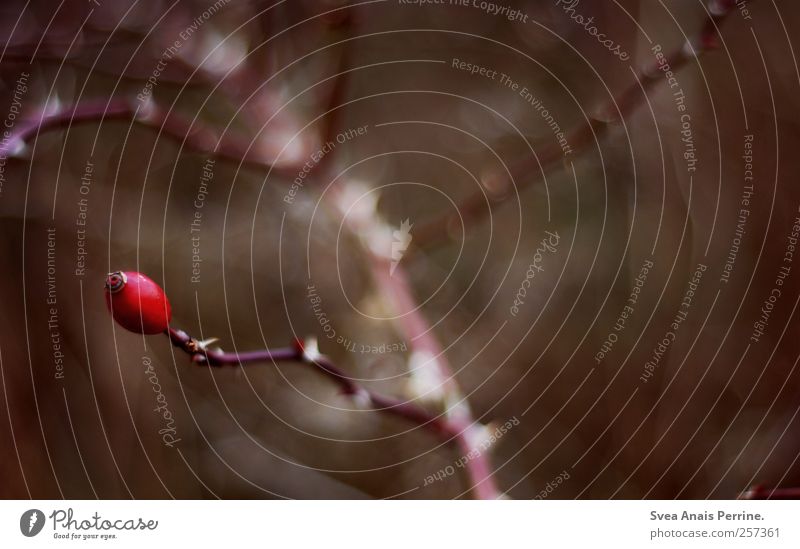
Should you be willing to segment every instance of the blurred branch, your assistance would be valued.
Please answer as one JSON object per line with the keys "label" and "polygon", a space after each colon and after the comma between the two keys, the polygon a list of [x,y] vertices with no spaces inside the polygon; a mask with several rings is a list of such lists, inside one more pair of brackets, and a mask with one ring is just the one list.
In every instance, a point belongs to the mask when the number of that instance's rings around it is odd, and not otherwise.
{"label": "blurred branch", "polygon": [[[344,109],[342,105],[346,96],[349,72],[348,71],[352,55],[352,42],[344,38],[355,35],[355,23],[352,11],[348,10],[340,14],[340,20],[336,21],[336,25],[331,25],[331,30],[344,36],[338,41],[341,42],[340,51],[337,63],[337,70],[334,74],[339,75],[334,79],[324,111],[325,115],[322,122],[321,143],[326,143],[334,140]],[[324,155],[321,160],[314,165],[309,175],[316,173],[330,173],[328,165],[334,155]]]}
{"label": "blurred branch", "polygon": [[[531,185],[557,166],[565,159],[563,150],[558,142],[550,141],[541,148],[541,154],[512,163],[510,169],[511,179],[500,175],[491,176],[484,184],[487,190],[492,190],[498,197],[487,202],[486,193],[479,190],[470,195],[459,204],[456,212],[419,225],[415,230],[415,245],[421,247],[449,239],[450,228],[459,223],[459,215],[463,220],[465,227],[480,221],[512,195],[505,191],[519,179],[519,189]],[[611,122],[623,118],[638,107],[655,84],[663,80],[661,65],[656,61],[637,71],[635,82],[623,90],[619,95],[608,100],[598,111],[597,117],[591,118],[567,133],[566,138],[573,152],[579,152],[606,132]],[[673,73],[704,53],[717,47],[718,26],[736,6],[736,0],[710,0],[707,6],[707,16],[699,33],[686,44],[666,54],[666,61]],[[537,174],[537,178],[530,178],[530,174]]]}
{"label": "blurred branch", "polygon": [[432,330],[431,325],[420,311],[405,272],[400,264],[395,264],[395,271],[391,273],[389,260],[374,253],[370,253],[372,275],[377,283],[380,294],[386,296],[392,304],[396,314],[400,316],[398,323],[412,353],[420,354],[424,362],[417,367],[426,368],[433,374],[431,391],[441,390],[447,421],[457,433],[457,440],[464,455],[476,457],[467,462],[466,469],[471,479],[470,488],[478,499],[497,499],[501,495],[492,477],[492,470],[487,453],[480,450],[482,424],[475,420],[468,402],[456,380],[442,347]]}
{"label": "blurred branch", "polygon": [[749,490],[741,494],[737,499],[752,500],[765,500],[769,499],[774,500],[796,500],[800,499],[800,488],[777,488],[769,489],[759,485],[753,487]]}
{"label": "blurred branch", "polygon": [[[408,345],[413,368],[425,369],[427,382],[426,394],[417,395],[421,398],[440,394],[444,411],[442,420],[456,439],[464,455],[474,456],[464,467],[470,479],[470,488],[477,499],[498,499],[502,494],[495,485],[487,452],[481,451],[483,425],[474,419],[471,409],[456,380],[443,349],[433,332],[432,327],[421,312],[404,269],[400,263],[392,264],[391,255],[384,255],[392,248],[389,239],[393,230],[381,218],[374,206],[367,206],[368,201],[358,199],[364,195],[358,187],[347,187],[327,193],[343,216],[344,226],[362,243],[362,247],[368,257],[368,264],[378,294],[388,300],[395,313],[395,321]],[[362,206],[357,207],[353,201]]]}
{"label": "blurred branch", "polygon": [[[470,480],[470,488],[477,499],[497,499],[502,495],[495,485],[488,457],[480,448],[484,426],[474,420],[467,400],[457,383],[442,348],[416,302],[415,296],[401,265],[397,264],[391,270],[391,258],[378,251],[391,249],[391,245],[383,241],[384,235],[392,235],[392,228],[387,225],[373,207],[351,209],[349,201],[354,197],[363,195],[360,189],[346,183],[343,187],[326,192],[325,196],[342,215],[344,227],[360,242],[368,258],[369,268],[379,294],[389,301],[396,314],[398,327],[407,342],[412,360],[421,356],[419,367],[426,370],[430,382],[429,393],[441,393],[445,412],[438,416],[426,416],[426,422],[435,420],[446,435],[456,441],[464,455],[476,456],[466,462],[465,470]],[[348,41],[343,44],[338,63],[338,76],[335,80],[326,107],[322,136],[324,141],[333,139],[344,113],[343,104],[346,98],[352,44]],[[348,11],[337,24],[339,32],[357,36],[356,19]],[[335,180],[337,176],[327,154],[315,167],[314,172],[322,173],[325,180]]]}
{"label": "blurred branch", "polygon": [[293,167],[288,165],[274,166],[264,159],[259,157],[254,149],[249,147],[247,141],[231,135],[219,136],[217,132],[197,121],[190,121],[177,114],[165,111],[152,101],[142,104],[133,99],[117,98],[106,101],[88,101],[80,103],[54,113],[44,112],[40,115],[28,118],[18,123],[0,145],[0,159],[18,155],[18,151],[23,150],[27,141],[42,132],[70,128],[76,124],[114,120],[132,120],[142,126],[153,130],[192,151],[261,171],[272,169],[274,173],[289,175],[293,173]]}

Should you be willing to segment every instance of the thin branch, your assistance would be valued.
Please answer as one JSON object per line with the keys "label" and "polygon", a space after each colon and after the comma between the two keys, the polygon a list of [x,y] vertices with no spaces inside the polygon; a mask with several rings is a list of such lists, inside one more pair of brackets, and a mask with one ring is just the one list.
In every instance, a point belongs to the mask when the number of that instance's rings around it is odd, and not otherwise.
{"label": "thin branch", "polygon": [[754,500],[765,500],[769,499],[774,500],[796,500],[800,499],[800,488],[775,488],[769,489],[759,485],[753,487],[748,491],[741,494],[737,499]]}
{"label": "thin branch", "polygon": [[[543,175],[561,164],[565,158],[563,149],[558,142],[548,141],[537,155],[513,163],[510,168],[511,178],[500,175],[492,176],[485,184],[485,188],[495,190],[497,197],[487,203],[485,192],[478,190],[458,204],[458,211],[419,225],[415,230],[414,246],[420,247],[448,240],[451,233],[450,229],[459,223],[459,212],[466,228],[484,218],[514,194],[505,192],[516,180],[520,189],[533,184],[541,179]],[[642,88],[647,92],[664,79],[657,60],[638,71],[635,81],[617,96],[610,99],[598,111],[598,117],[589,119],[568,133],[565,138],[574,154],[589,145],[608,130],[611,122],[627,116],[643,102],[645,96],[642,92]],[[698,35],[688,43],[666,55],[666,60],[673,73],[704,53],[717,47],[718,26],[736,6],[735,0],[711,0],[708,4],[708,15]],[[537,174],[532,179],[529,174]]]}
{"label": "thin branch", "polygon": [[443,421],[450,429],[464,454],[472,457],[464,466],[470,481],[470,488],[477,499],[498,499],[503,495],[494,482],[488,452],[481,451],[483,425],[474,419],[471,409],[456,380],[443,348],[434,334],[431,326],[420,310],[410,283],[401,263],[392,264],[390,256],[384,255],[392,246],[383,239],[392,234],[392,229],[381,218],[377,211],[365,201],[358,201],[363,207],[352,207],[351,198],[363,195],[358,188],[349,189],[346,183],[344,187],[334,190],[326,194],[340,212],[349,212],[343,219],[344,226],[361,242],[378,293],[388,300],[395,313],[395,323],[407,343],[412,359],[419,356],[420,360],[414,367],[425,369],[430,380],[428,391],[433,394],[440,393],[444,410]]}
{"label": "thin branch", "polygon": [[438,416],[414,404],[389,396],[373,392],[356,383],[332,363],[329,358],[319,353],[315,341],[297,342],[295,346],[268,350],[259,350],[241,353],[230,353],[217,349],[208,349],[209,342],[200,341],[179,330],[170,328],[166,333],[174,346],[189,354],[193,362],[216,367],[227,366],[242,366],[247,363],[262,362],[294,362],[315,367],[318,371],[339,385],[344,394],[365,400],[379,411],[391,414],[432,430],[439,436],[444,436],[446,441],[458,438],[459,434],[455,428]]}
{"label": "thin branch", "polygon": [[[352,41],[342,39],[337,64],[337,76],[334,80],[323,112],[326,113],[322,121],[321,138],[321,144],[334,141],[337,129],[344,114],[343,104],[346,97],[350,64],[352,56]],[[341,14],[341,20],[330,27],[333,31],[347,37],[353,36],[355,32],[355,23],[352,11],[348,10]],[[320,173],[331,173],[330,163],[334,155],[324,155],[321,160],[314,165],[309,175]]]}
{"label": "thin branch", "polygon": [[191,121],[175,113],[169,113],[151,101],[142,105],[134,99],[117,98],[107,101],[86,101],[54,113],[44,113],[19,122],[0,145],[0,158],[8,158],[23,148],[27,141],[40,132],[69,128],[76,124],[114,120],[133,120],[141,126],[156,131],[166,138],[184,145],[185,149],[261,171],[272,169],[273,173],[288,176],[295,172],[292,166],[273,166],[265,159],[259,158],[256,150],[248,146],[248,142],[229,134],[222,138],[214,131],[197,120]]}
{"label": "thin branch", "polygon": [[[481,437],[479,433],[483,426],[475,420],[468,402],[456,380],[443,349],[433,332],[429,323],[420,310],[404,269],[396,263],[394,273],[390,271],[390,261],[371,252],[370,262],[373,278],[378,286],[378,291],[388,298],[399,317],[398,324],[407,341],[412,353],[421,353],[428,362],[418,367],[430,369],[434,382],[443,393],[443,402],[445,406],[447,421],[458,432],[457,441],[464,455],[475,456],[466,463],[465,468],[471,481],[470,486],[477,499],[497,499],[501,495],[492,476],[492,469],[487,452],[480,451]],[[433,391],[438,387],[430,387]]]}
{"label": "thin branch", "polygon": [[[434,392],[441,391],[445,413],[433,417],[425,410],[397,401],[391,402],[378,395],[370,395],[371,402],[376,406],[392,410],[402,410],[401,414],[410,419],[422,410],[423,415],[417,417],[417,422],[435,425],[450,440],[456,440],[464,456],[470,456],[464,467],[470,482],[470,487],[476,499],[497,499],[502,495],[495,485],[487,452],[481,451],[483,425],[474,421],[467,399],[463,395],[448,364],[444,351],[432,331],[430,325],[419,310],[413,291],[401,266],[396,264],[392,273],[390,259],[376,251],[385,247],[371,245],[370,240],[392,232],[375,210],[367,211],[350,210],[350,215],[344,215],[350,205],[346,203],[351,190],[346,182],[343,187],[333,189],[324,196],[343,216],[344,227],[358,240],[362,242],[377,291],[388,300],[398,316],[398,327],[408,344],[412,356],[426,356],[425,364],[419,365],[430,373]],[[345,101],[349,74],[348,69],[352,55],[350,42],[345,42],[338,60],[338,74],[328,100],[322,133],[323,141],[332,139],[344,115],[342,105]],[[314,173],[322,173],[322,180],[336,180],[332,158],[327,155],[315,166]],[[344,34],[357,35],[356,20],[348,11],[338,26]]]}

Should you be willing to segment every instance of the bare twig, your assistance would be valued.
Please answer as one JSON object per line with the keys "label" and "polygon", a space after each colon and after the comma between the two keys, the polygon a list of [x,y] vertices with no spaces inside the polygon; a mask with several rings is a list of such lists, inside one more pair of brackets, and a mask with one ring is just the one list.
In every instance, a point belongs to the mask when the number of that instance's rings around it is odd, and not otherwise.
{"label": "bare twig", "polygon": [[[492,477],[492,469],[487,452],[480,451],[482,425],[474,419],[469,404],[455,378],[444,351],[427,320],[416,305],[416,299],[404,271],[400,265],[396,265],[394,272],[390,274],[390,262],[374,253],[371,253],[371,270],[380,292],[390,300],[396,313],[400,316],[398,323],[401,331],[405,336],[413,353],[421,353],[427,362],[418,366],[430,370],[433,374],[430,379],[442,391],[447,421],[457,433],[457,441],[464,455],[474,457],[466,463],[465,468],[471,482],[470,487],[477,499],[497,499],[501,494]],[[429,389],[436,390],[436,386]]]}
{"label": "bare twig", "polygon": [[[612,121],[625,117],[644,101],[643,87],[646,93],[663,79],[659,63],[655,60],[638,71],[636,81],[602,105],[596,118],[587,119],[584,123],[567,133],[566,139],[573,153],[579,151],[606,132]],[[457,211],[419,225],[415,230],[415,246],[419,247],[447,240],[451,233],[450,228],[459,223],[459,215],[467,228],[482,219],[513,195],[512,193],[498,193],[497,198],[487,203],[486,194],[478,190],[459,203]],[[666,61],[673,73],[704,53],[717,47],[718,26],[736,6],[735,0],[711,0],[708,4],[708,15],[698,35],[687,44],[665,55]],[[511,164],[510,168],[511,178],[497,174],[485,182],[487,189],[508,189],[515,181],[519,189],[537,182],[547,172],[560,165],[564,159],[564,151],[558,142],[550,141],[542,147],[535,158],[528,157]]]}
{"label": "bare twig", "polygon": [[[342,103],[344,102],[349,78],[347,76],[352,54],[352,42],[345,40],[341,40],[340,50],[337,62],[337,76],[333,81],[325,107],[320,134],[322,144],[334,141],[336,133],[343,115]],[[331,26],[331,30],[345,36],[353,36],[355,22],[349,10],[342,13],[336,24]],[[309,175],[319,173],[332,173],[329,164],[334,155],[324,155],[321,160],[314,165]]]}
{"label": "bare twig", "polygon": [[[345,228],[362,244],[368,259],[369,268],[379,294],[389,301],[397,316],[397,327],[407,341],[411,357],[422,357],[422,362],[413,366],[426,370],[431,393],[441,394],[444,413],[435,418],[446,434],[456,441],[464,455],[470,456],[464,467],[470,481],[470,487],[476,499],[496,499],[502,495],[495,485],[487,452],[480,451],[484,426],[474,420],[469,405],[453,375],[443,350],[425,317],[418,309],[415,296],[402,266],[396,265],[390,270],[390,259],[378,251],[390,248],[380,242],[375,246],[375,239],[380,240],[392,230],[373,208],[351,210],[349,200],[361,192],[351,187],[348,181],[324,194],[332,206],[342,214]],[[351,54],[349,41],[340,52],[338,74],[329,97],[322,134],[324,139],[332,140],[344,115],[342,105],[346,99],[348,68]],[[323,180],[337,179],[333,165],[327,154],[315,168],[315,172],[323,174]],[[343,33],[357,34],[356,21],[349,13],[339,24]]]}
{"label": "bare twig", "polygon": [[795,500],[800,499],[800,488],[774,488],[770,489],[759,485],[755,485],[749,490],[741,494],[738,499],[753,500],[764,500],[768,499],[775,500]]}
{"label": "bare twig", "polygon": [[392,234],[392,229],[382,219],[372,205],[361,208],[350,207],[352,198],[362,195],[359,189],[349,189],[346,185],[343,189],[326,193],[341,212],[350,211],[344,219],[344,225],[362,244],[368,259],[369,268],[378,293],[388,300],[395,313],[397,327],[406,340],[412,359],[412,367],[425,369],[429,393],[441,395],[441,403],[444,408],[442,420],[456,439],[464,455],[471,456],[464,468],[470,480],[470,487],[476,499],[496,499],[502,496],[492,477],[492,469],[487,452],[481,451],[483,425],[474,420],[471,409],[456,380],[443,349],[417,304],[412,287],[401,264],[395,264],[392,271],[391,257],[384,255],[391,246],[385,239]]}
{"label": "bare twig", "polygon": [[423,408],[397,398],[373,392],[358,384],[333,364],[329,358],[319,353],[315,341],[297,342],[294,346],[267,350],[261,350],[239,353],[230,353],[217,349],[208,348],[209,343],[197,340],[180,330],[170,328],[166,333],[173,345],[190,355],[193,362],[217,367],[226,366],[241,366],[248,363],[259,362],[294,362],[312,366],[340,386],[344,394],[368,401],[378,411],[392,414],[429,429],[449,441],[459,436],[458,432],[452,425]]}
{"label": "bare twig", "polygon": [[54,113],[43,113],[37,116],[30,117],[18,123],[0,145],[0,157],[6,158],[19,149],[32,137],[43,131],[69,128],[80,123],[116,120],[133,120],[144,127],[157,131],[166,138],[181,143],[189,150],[262,171],[269,170],[272,166],[272,172],[287,176],[294,173],[294,167],[287,165],[273,166],[265,159],[259,158],[255,149],[249,146],[247,141],[228,134],[222,137],[210,128],[197,121],[190,121],[174,113],[169,113],[152,101],[142,104],[133,99],[117,98],[106,101],[86,101]]}

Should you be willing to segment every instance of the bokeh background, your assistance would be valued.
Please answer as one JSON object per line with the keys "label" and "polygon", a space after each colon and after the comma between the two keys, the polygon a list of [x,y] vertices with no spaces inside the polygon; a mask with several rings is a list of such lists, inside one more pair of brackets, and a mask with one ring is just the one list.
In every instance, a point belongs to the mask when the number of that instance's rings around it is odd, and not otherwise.
{"label": "bokeh background", "polygon": [[[671,51],[697,35],[707,17],[706,3],[692,0],[575,2],[573,7],[632,55],[626,63],[606,51],[557,1],[499,2],[528,15],[525,24],[472,6],[406,4],[402,2],[256,1],[6,2],[0,7],[0,117],[19,110],[13,126],[86,104],[102,113],[109,101],[129,101],[139,115],[79,121],[41,132],[6,150],[0,197],[0,304],[0,441],[0,496],[7,498],[450,498],[470,495],[463,469],[425,486],[425,479],[459,460],[460,451],[427,431],[385,414],[358,409],[318,372],[294,363],[214,369],[193,365],[163,337],[131,334],[112,323],[101,288],[107,271],[141,270],[163,285],[172,303],[173,325],[201,337],[217,336],[225,350],[286,346],[296,337],[318,335],[322,352],[374,391],[415,399],[426,377],[416,372],[411,352],[355,353],[327,338],[308,298],[309,276],[337,333],[361,346],[404,341],[385,299],[371,278],[363,235],[349,233],[326,195],[344,181],[377,199],[377,215],[394,228],[407,218],[417,229],[453,210],[451,204],[483,185],[493,206],[491,218],[468,219],[466,236],[458,226],[433,243],[413,241],[402,263],[477,419],[484,422],[520,421],[490,449],[496,482],[512,498],[533,498],[566,471],[547,498],[732,498],[751,487],[800,485],[798,302],[800,266],[783,261],[800,204],[797,155],[800,78],[795,54],[800,18],[797,2],[759,0],[732,11],[721,27],[719,47],[676,72],[690,116],[698,168],[687,174],[680,114],[663,78],[635,100],[639,105],[546,173],[533,168],[500,187],[489,184],[508,166],[554,144],[553,132],[530,104],[499,82],[452,68],[454,58],[507,74],[539,98],[565,131],[604,117],[598,110],[636,82],[634,69],[653,62],[652,43]],[[160,131],[152,113],[155,108],[192,123],[191,144],[214,143],[218,136],[242,145],[247,162],[217,156],[198,210],[204,167],[213,156]],[[675,317],[698,262],[708,266],[687,316],[651,380],[642,384],[640,374]],[[745,174],[745,135],[753,135],[753,196],[730,280],[720,281],[737,228]],[[330,135],[366,125],[368,134],[337,144],[290,204],[284,200],[302,166]],[[547,229],[561,236],[515,318],[508,310]],[[598,364],[595,359],[649,258],[654,263],[633,314],[611,352]],[[782,264],[791,267],[759,343],[748,340]],[[180,442],[165,446],[156,394],[142,357],[152,363]],[[146,102],[136,100],[176,39],[180,52],[165,62]],[[54,330],[63,353],[63,377],[56,376]],[[198,253],[190,226],[197,210],[202,214]],[[193,254],[201,257],[199,282],[192,281]],[[16,82],[28,73],[24,93]]]}

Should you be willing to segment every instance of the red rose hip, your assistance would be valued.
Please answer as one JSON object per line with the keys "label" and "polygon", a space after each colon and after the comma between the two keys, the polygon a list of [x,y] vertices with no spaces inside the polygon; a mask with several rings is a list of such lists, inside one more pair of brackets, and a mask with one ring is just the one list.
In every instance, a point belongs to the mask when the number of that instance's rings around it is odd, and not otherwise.
{"label": "red rose hip", "polygon": [[168,300],[162,288],[147,276],[137,272],[127,272],[117,271],[108,274],[105,283],[105,291],[106,303],[114,319],[124,328],[135,333],[150,334],[161,333],[168,329],[168,325],[171,318],[171,308]]}

